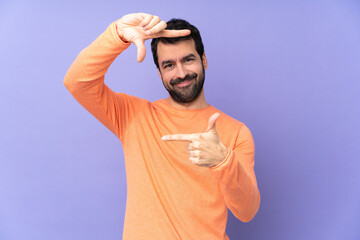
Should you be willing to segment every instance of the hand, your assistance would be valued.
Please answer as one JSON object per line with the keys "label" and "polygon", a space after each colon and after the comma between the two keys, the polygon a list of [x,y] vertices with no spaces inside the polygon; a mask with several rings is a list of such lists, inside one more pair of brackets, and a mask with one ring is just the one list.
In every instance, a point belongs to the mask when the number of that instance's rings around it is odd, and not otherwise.
{"label": "hand", "polygon": [[214,113],[209,119],[208,123],[208,127],[206,131],[202,133],[187,134],[183,134],[167,135],[162,137],[162,140],[169,141],[188,141],[190,142],[187,147],[189,151],[189,160],[194,164],[204,167],[211,167],[216,165],[226,158],[227,152],[227,148],[221,141],[218,136],[215,125],[216,121],[220,115],[219,113]]}
{"label": "hand", "polygon": [[150,14],[142,13],[136,13],[130,14],[124,16],[116,22],[118,35],[122,40],[126,42],[130,42],[135,44],[137,48],[137,61],[142,62],[145,57],[146,53],[146,49],[144,44],[145,40],[154,38],[165,37],[171,38],[172,37],[178,37],[185,36],[190,34],[190,30],[165,30],[166,26],[167,26],[165,22],[160,20],[159,16],[154,16]]}

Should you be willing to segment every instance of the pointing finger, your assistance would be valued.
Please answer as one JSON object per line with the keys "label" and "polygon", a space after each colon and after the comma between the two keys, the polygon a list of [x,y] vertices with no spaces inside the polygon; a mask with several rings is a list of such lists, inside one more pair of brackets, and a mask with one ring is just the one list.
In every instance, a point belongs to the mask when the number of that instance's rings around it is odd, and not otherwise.
{"label": "pointing finger", "polygon": [[176,134],[172,135],[166,135],[162,137],[162,140],[167,141],[191,141],[195,140],[195,139],[197,136],[197,134]]}
{"label": "pointing finger", "polygon": [[192,32],[191,31],[187,29],[182,29],[184,30],[164,30],[160,32],[156,36],[156,38],[163,37],[171,38],[187,36],[188,35]]}
{"label": "pointing finger", "polygon": [[221,113],[216,113],[214,114],[209,118],[208,122],[208,126],[206,132],[210,131],[211,130],[215,130],[216,132],[215,124],[217,119],[219,118],[220,114]]}

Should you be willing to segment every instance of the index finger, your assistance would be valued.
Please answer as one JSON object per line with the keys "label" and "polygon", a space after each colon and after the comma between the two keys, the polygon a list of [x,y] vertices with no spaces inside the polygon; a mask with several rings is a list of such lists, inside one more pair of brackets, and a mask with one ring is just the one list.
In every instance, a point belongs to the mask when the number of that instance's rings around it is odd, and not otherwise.
{"label": "index finger", "polygon": [[188,29],[183,29],[181,30],[164,30],[160,32],[157,34],[155,34],[155,38],[166,37],[166,38],[170,38],[181,37],[189,35],[192,32]]}
{"label": "index finger", "polygon": [[162,137],[162,140],[167,141],[193,141],[195,139],[196,135],[197,134],[174,134],[172,135],[166,135]]}

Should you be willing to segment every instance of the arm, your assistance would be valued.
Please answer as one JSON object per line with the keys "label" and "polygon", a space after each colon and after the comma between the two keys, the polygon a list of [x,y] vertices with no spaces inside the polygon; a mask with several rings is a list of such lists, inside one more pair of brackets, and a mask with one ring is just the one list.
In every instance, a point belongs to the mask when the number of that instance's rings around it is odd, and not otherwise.
{"label": "arm", "polygon": [[203,133],[185,134],[165,135],[162,139],[168,141],[188,141],[189,159],[193,164],[204,167],[209,167],[217,180],[224,196],[225,201],[228,207],[236,217],[242,221],[247,222],[251,220],[255,215],[259,207],[260,199],[260,195],[257,186],[254,170],[254,145],[252,135],[247,127],[244,124],[239,131],[236,144],[233,149],[225,146],[221,141],[217,133],[215,123],[220,114],[216,113],[209,118],[207,130]]}
{"label": "arm", "polygon": [[254,169],[254,144],[252,136],[249,129],[244,124],[240,130],[237,143],[234,149],[228,149],[228,154],[222,162],[214,166],[210,167],[210,169],[218,181],[226,203],[231,212],[240,220],[244,222],[250,221],[258,211],[260,202],[260,194],[257,185]]}
{"label": "arm", "polygon": [[120,110],[125,109],[124,101],[117,101],[115,100],[122,97],[115,93],[104,84],[104,76],[111,64],[119,54],[127,48],[131,44],[125,43],[118,37],[116,30],[116,24],[112,23],[97,39],[81,52],[70,67],[64,79],[64,84],[77,101],[118,137],[120,133],[119,124],[116,113]]}
{"label": "arm", "polygon": [[77,101],[91,113],[117,136],[121,136],[122,130],[131,119],[129,113],[131,108],[138,105],[139,99],[123,94],[116,94],[104,84],[104,76],[110,66],[117,56],[128,47],[132,42],[138,47],[138,61],[141,62],[145,56],[145,50],[144,41],[156,37],[175,37],[187,35],[189,31],[164,30],[167,24],[157,17],[149,14],[138,13],[126,15],[109,26],[104,33],[99,36],[95,41],[82,51],[71,66],[66,75],[64,81],[65,85]]}

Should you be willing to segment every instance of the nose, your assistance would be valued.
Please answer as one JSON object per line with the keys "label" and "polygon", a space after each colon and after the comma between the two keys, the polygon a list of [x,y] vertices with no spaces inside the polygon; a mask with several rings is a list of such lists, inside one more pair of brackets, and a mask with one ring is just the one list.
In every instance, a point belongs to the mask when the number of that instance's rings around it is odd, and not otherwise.
{"label": "nose", "polygon": [[186,74],[187,76],[187,71],[183,66],[182,64],[178,64],[177,67],[176,72],[177,70],[176,74],[176,78],[185,78]]}

